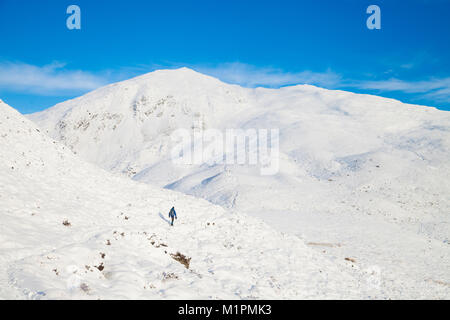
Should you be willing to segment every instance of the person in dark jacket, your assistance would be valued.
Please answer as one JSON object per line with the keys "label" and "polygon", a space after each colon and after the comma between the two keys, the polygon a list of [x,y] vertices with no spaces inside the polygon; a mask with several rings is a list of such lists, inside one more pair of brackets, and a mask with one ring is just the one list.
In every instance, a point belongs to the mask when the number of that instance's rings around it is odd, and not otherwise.
{"label": "person in dark jacket", "polygon": [[174,220],[174,219],[178,219],[177,218],[176,212],[174,207],[172,207],[169,213],[169,217],[171,220],[171,226],[173,226]]}

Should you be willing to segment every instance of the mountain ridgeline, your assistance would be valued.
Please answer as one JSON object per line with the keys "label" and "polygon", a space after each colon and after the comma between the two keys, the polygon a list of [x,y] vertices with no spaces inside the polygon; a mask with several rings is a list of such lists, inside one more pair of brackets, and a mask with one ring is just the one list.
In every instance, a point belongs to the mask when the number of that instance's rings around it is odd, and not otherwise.
{"label": "mountain ridgeline", "polygon": [[[405,104],[395,100],[374,96],[324,89],[308,85],[299,85],[277,89],[248,88],[227,84],[189,69],[184,68],[175,70],[161,70],[99,89],[78,98],[61,103],[47,110],[29,116],[43,131],[69,148],[80,157],[109,171],[138,181],[205,199],[224,208],[261,218],[280,231],[288,233],[304,240],[320,252],[342,260],[350,256],[357,256],[360,270],[381,267],[385,281],[392,281],[394,287],[410,293],[424,290],[432,295],[441,290],[447,295],[450,276],[443,266],[448,265],[450,236],[450,113],[429,107]],[[182,128],[193,134],[213,129],[224,134],[229,129],[261,131],[275,129],[279,132],[278,173],[271,175],[261,175],[261,163],[230,164],[223,161],[185,164],[173,163],[173,133]]]}

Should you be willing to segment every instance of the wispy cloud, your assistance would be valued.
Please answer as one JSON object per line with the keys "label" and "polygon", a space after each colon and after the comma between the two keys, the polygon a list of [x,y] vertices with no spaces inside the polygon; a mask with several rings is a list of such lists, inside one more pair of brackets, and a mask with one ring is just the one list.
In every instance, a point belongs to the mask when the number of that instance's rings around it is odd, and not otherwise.
{"label": "wispy cloud", "polygon": [[[247,87],[254,87],[258,86],[271,87],[279,87],[288,85],[303,84],[309,84],[332,89],[342,89],[355,88],[361,90],[376,91],[380,93],[397,92],[410,95],[414,101],[424,99],[434,101],[438,103],[450,103],[450,77],[444,78],[430,78],[419,81],[408,81],[395,78],[376,80],[354,79],[345,78],[338,73],[328,70],[324,72],[303,71],[295,73],[289,72],[285,72],[280,69],[268,67],[258,67],[246,64],[236,62],[234,63],[226,63],[211,67],[204,67],[198,66],[194,67],[197,71],[216,77],[225,82],[237,84]],[[412,64],[402,68],[413,68]]]}
{"label": "wispy cloud", "polygon": [[[277,87],[300,84],[309,84],[332,89],[349,89],[353,88],[365,91],[383,93],[395,92],[409,95],[412,100],[421,100],[447,104],[450,103],[450,77],[444,78],[430,78],[419,81],[408,81],[396,78],[377,80],[349,79],[329,69],[323,72],[308,71],[294,72],[286,72],[279,68],[267,67],[259,67],[238,62],[220,64],[213,66],[198,65],[190,67],[202,73],[210,75],[228,83],[238,84],[247,87]],[[96,89],[106,84],[130,78],[137,75],[162,68],[171,68],[185,66],[184,64],[171,64],[164,66],[146,65],[134,67],[121,68],[113,71],[104,71],[96,73],[78,70],[71,70],[63,63],[56,62],[42,66],[32,65],[20,62],[0,62],[0,90],[38,95],[73,95]]]}
{"label": "wispy cloud", "polygon": [[64,63],[55,62],[49,65],[39,66],[32,65],[19,62],[15,63],[11,62],[0,63],[0,89],[4,89],[16,92],[29,93],[40,95],[71,94],[95,89],[108,83],[108,77],[105,75],[98,75],[88,72],[77,70],[67,70]]}
{"label": "wispy cloud", "polygon": [[355,86],[364,89],[372,89],[386,91],[400,91],[408,93],[424,93],[429,92],[433,90],[437,90],[450,87],[450,78],[435,78],[427,80],[421,81],[406,81],[393,78],[392,79],[375,81],[363,81],[357,82]]}
{"label": "wispy cloud", "polygon": [[370,90],[376,90],[382,92],[399,92],[413,94],[418,94],[419,98],[431,99],[440,102],[450,102],[450,77],[445,78],[430,78],[426,80],[418,81],[406,81],[394,78],[386,80],[372,81],[355,81],[347,86]]}
{"label": "wispy cloud", "polygon": [[259,86],[270,87],[278,87],[297,84],[309,84],[327,87],[334,87],[340,83],[341,79],[339,75],[329,70],[322,72],[303,71],[301,72],[285,72],[281,69],[269,67],[258,67],[246,64],[237,62],[233,63],[226,63],[211,67],[193,67],[198,71],[215,77],[221,80],[229,83],[238,84],[247,87],[255,87]]}

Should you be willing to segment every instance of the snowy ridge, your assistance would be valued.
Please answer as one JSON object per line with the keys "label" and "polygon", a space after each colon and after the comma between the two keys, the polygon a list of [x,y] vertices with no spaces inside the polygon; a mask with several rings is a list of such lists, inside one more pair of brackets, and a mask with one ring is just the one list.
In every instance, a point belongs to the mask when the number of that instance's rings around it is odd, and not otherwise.
{"label": "snowy ridge", "polygon": [[[60,299],[65,298],[95,299],[144,298],[316,298],[383,297],[383,292],[367,284],[359,274],[346,272],[341,264],[333,262],[317,253],[296,237],[277,232],[258,220],[241,214],[228,212],[203,200],[139,183],[106,172],[80,160],[66,147],[43,134],[35,125],[4,103],[0,102],[0,213],[0,298]],[[174,228],[169,227],[165,218],[168,210],[174,204],[180,217]],[[175,259],[178,252],[191,259],[187,267]]]}

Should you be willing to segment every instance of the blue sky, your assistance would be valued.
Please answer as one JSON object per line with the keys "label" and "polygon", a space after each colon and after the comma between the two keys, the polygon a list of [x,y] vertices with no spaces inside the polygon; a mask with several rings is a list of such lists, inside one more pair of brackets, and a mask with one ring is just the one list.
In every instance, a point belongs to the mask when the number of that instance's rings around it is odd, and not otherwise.
{"label": "blue sky", "polygon": [[[362,0],[318,1],[210,0],[185,1],[99,0],[0,0],[0,98],[23,113],[33,112],[47,108],[57,103],[83,94],[100,86],[163,68],[174,68],[186,66],[198,71],[215,76],[224,81],[250,87],[260,86],[273,87],[307,83],[327,88],[374,94],[397,99],[404,102],[434,106],[444,110],[450,110],[450,0],[366,1]],[[81,30],[68,30],[66,26],[66,9],[71,3],[81,7]],[[381,10],[381,30],[369,30],[366,26],[367,6],[377,4]]]}

